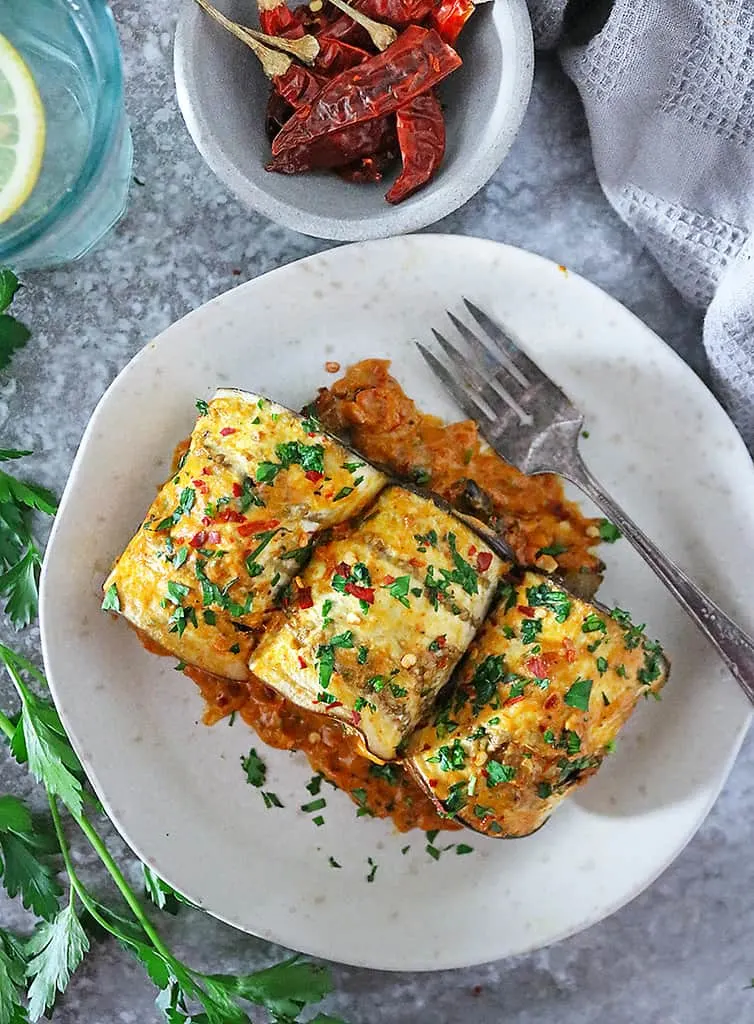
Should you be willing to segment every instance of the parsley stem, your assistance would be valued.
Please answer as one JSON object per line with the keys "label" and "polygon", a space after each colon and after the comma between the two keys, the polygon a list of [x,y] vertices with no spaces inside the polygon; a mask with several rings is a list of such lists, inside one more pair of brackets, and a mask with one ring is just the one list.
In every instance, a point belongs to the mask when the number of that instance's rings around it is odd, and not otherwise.
{"label": "parsley stem", "polygon": [[101,860],[108,871],[132,913],[157,952],[172,964],[176,962],[174,957],[161,938],[144,911],[138,899],[94,827],[86,816],[82,815],[74,819]]}
{"label": "parsley stem", "polygon": [[7,716],[0,711],[0,728],[5,734],[9,741],[11,740],[15,732],[15,727]]}

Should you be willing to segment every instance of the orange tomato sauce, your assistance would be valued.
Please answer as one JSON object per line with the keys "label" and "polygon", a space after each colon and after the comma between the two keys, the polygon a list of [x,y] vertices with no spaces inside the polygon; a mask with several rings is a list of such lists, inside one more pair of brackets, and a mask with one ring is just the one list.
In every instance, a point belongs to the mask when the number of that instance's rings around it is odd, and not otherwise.
{"label": "orange tomato sauce", "polygon": [[[601,563],[590,549],[596,543],[598,521],[584,517],[576,505],[565,498],[559,479],[553,476],[525,477],[484,445],[473,422],[447,423],[421,412],[389,373],[388,361],[368,360],[352,365],[332,387],[321,389],[316,400],[317,413],[327,429],[349,441],[368,459],[392,470],[398,476],[429,475],[428,487],[451,501],[460,480],[473,479],[490,497],[497,523],[520,562],[552,571],[557,565],[562,572],[600,572]],[[205,722],[210,725],[236,712],[269,747],[303,751],[312,768],[378,817],[391,817],[398,831],[460,828],[458,824],[439,815],[432,801],[401,766],[378,767],[360,753],[357,739],[327,717],[292,704],[255,677],[241,683],[216,677],[191,666],[183,671],[198,685],[206,704]],[[556,556],[541,556],[542,547],[563,547]],[[176,450],[179,458],[185,443]]]}

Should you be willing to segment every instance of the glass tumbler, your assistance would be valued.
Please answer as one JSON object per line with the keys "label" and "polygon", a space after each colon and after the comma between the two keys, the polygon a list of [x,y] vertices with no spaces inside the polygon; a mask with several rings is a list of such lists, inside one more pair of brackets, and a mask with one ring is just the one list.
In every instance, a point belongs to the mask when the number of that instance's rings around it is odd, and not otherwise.
{"label": "glass tumbler", "polygon": [[125,212],[132,168],[132,145],[124,109],[122,68],[117,34],[111,12],[104,0],[0,0],[0,34],[16,49],[34,80],[44,110],[45,128],[41,169],[33,188],[23,204],[0,225],[0,263],[21,270],[54,266],[76,259],[91,249]]}

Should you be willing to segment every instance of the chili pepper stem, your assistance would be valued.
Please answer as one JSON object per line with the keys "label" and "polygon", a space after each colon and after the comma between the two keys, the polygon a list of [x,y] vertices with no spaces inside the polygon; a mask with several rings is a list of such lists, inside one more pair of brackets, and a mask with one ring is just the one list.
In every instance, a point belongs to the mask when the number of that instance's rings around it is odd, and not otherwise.
{"label": "chili pepper stem", "polygon": [[366,31],[375,47],[382,52],[398,39],[398,32],[392,27],[374,20],[368,17],[342,0],[329,0],[333,5],[349,17]]}
{"label": "chili pepper stem", "polygon": [[266,76],[271,79],[284,74],[289,70],[293,62],[289,56],[263,45],[255,37],[252,33],[253,31],[234,22],[229,19],[206,0],[196,0],[196,2],[206,13],[248,47],[259,59]]}
{"label": "chili pepper stem", "polygon": [[261,43],[273,48],[295,56],[304,63],[309,65],[313,64],[320,52],[321,47],[315,36],[308,34],[295,39],[289,39],[285,37],[268,35],[253,29],[246,29],[250,36]]}

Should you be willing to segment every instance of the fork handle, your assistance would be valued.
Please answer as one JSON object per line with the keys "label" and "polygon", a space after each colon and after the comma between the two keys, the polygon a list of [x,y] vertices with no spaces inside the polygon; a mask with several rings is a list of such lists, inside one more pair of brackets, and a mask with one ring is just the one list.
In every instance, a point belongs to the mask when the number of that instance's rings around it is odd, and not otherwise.
{"label": "fork handle", "polygon": [[674,563],[666,557],[602,487],[579,457],[577,465],[570,468],[567,478],[587,494],[616,526],[639,553],[713,645],[749,699],[754,705],[754,641]]}

